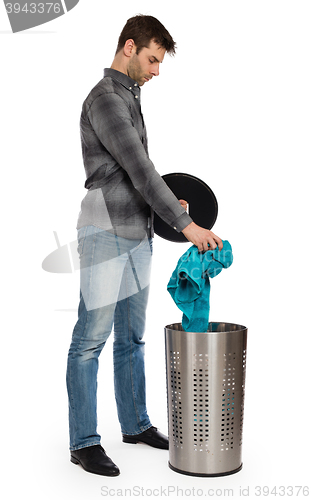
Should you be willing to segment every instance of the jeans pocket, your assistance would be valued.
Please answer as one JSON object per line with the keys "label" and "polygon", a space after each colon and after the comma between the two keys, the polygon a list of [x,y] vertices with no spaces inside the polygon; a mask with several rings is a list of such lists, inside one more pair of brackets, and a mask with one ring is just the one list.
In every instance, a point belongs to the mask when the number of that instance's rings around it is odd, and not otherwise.
{"label": "jeans pocket", "polygon": [[77,250],[80,258],[82,257],[83,253],[84,244],[86,236],[87,227],[82,227],[84,228],[79,229],[78,234],[78,245]]}

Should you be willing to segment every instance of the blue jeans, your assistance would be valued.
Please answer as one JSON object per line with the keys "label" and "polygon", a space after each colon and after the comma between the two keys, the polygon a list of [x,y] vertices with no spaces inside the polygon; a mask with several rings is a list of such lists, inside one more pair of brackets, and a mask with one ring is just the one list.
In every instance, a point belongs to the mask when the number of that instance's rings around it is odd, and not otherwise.
{"label": "blue jeans", "polygon": [[97,432],[97,384],[98,358],[114,326],[113,360],[114,364],[114,385],[118,416],[122,433],[130,435],[140,434],[151,426],[146,407],[145,386],[144,343],[143,339],[149,286],[152,251],[152,239],[132,240],[121,238],[93,226],[85,226],[78,230],[78,249],[80,260],[80,300],[78,312],[78,320],[74,328],[68,356],[67,372],[66,376],[69,405],[70,450],[75,450],[100,443],[100,436]]}

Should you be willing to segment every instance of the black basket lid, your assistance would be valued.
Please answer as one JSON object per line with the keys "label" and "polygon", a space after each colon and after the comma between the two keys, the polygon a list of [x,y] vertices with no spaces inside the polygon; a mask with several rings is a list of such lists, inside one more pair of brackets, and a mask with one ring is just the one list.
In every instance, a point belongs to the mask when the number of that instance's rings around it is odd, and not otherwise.
{"label": "black basket lid", "polygon": [[[200,226],[207,229],[211,229],[216,221],[218,213],[218,207],[217,200],[213,192],[207,184],[200,179],[192,175],[184,173],[171,173],[162,176],[168,186],[178,199],[183,199],[188,202],[189,214],[195,223]],[[179,233],[167,224],[155,213],[154,216],[154,230],[157,235],[167,240],[174,242],[189,242],[182,232]]]}

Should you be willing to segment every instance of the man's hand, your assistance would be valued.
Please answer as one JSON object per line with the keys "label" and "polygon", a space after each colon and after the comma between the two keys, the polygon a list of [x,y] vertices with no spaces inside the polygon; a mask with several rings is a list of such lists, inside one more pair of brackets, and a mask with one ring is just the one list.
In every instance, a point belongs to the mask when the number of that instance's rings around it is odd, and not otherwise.
{"label": "man's hand", "polygon": [[201,227],[192,222],[185,228],[182,232],[188,240],[198,247],[199,252],[204,252],[208,250],[214,250],[218,246],[219,250],[222,250],[223,246],[222,240],[211,231]]}
{"label": "man's hand", "polygon": [[179,200],[179,201],[182,206],[186,211],[187,209],[187,205],[188,205],[187,201],[186,201],[182,199]]}

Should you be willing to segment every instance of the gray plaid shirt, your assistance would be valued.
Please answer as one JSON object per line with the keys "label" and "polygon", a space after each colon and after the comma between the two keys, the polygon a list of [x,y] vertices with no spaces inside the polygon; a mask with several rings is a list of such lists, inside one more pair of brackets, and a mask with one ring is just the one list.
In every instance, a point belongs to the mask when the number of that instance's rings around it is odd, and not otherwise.
{"label": "gray plaid shirt", "polygon": [[192,220],[156,170],[148,155],[146,130],[140,106],[140,89],[137,83],[126,75],[113,69],[104,69],[104,77],[92,90],[83,104],[80,124],[83,160],[87,179],[85,183],[88,192],[82,202],[77,227],[78,229],[86,225],[94,225],[124,238],[141,239],[147,234],[153,237],[153,209],[167,223],[179,232],[185,228]]}

